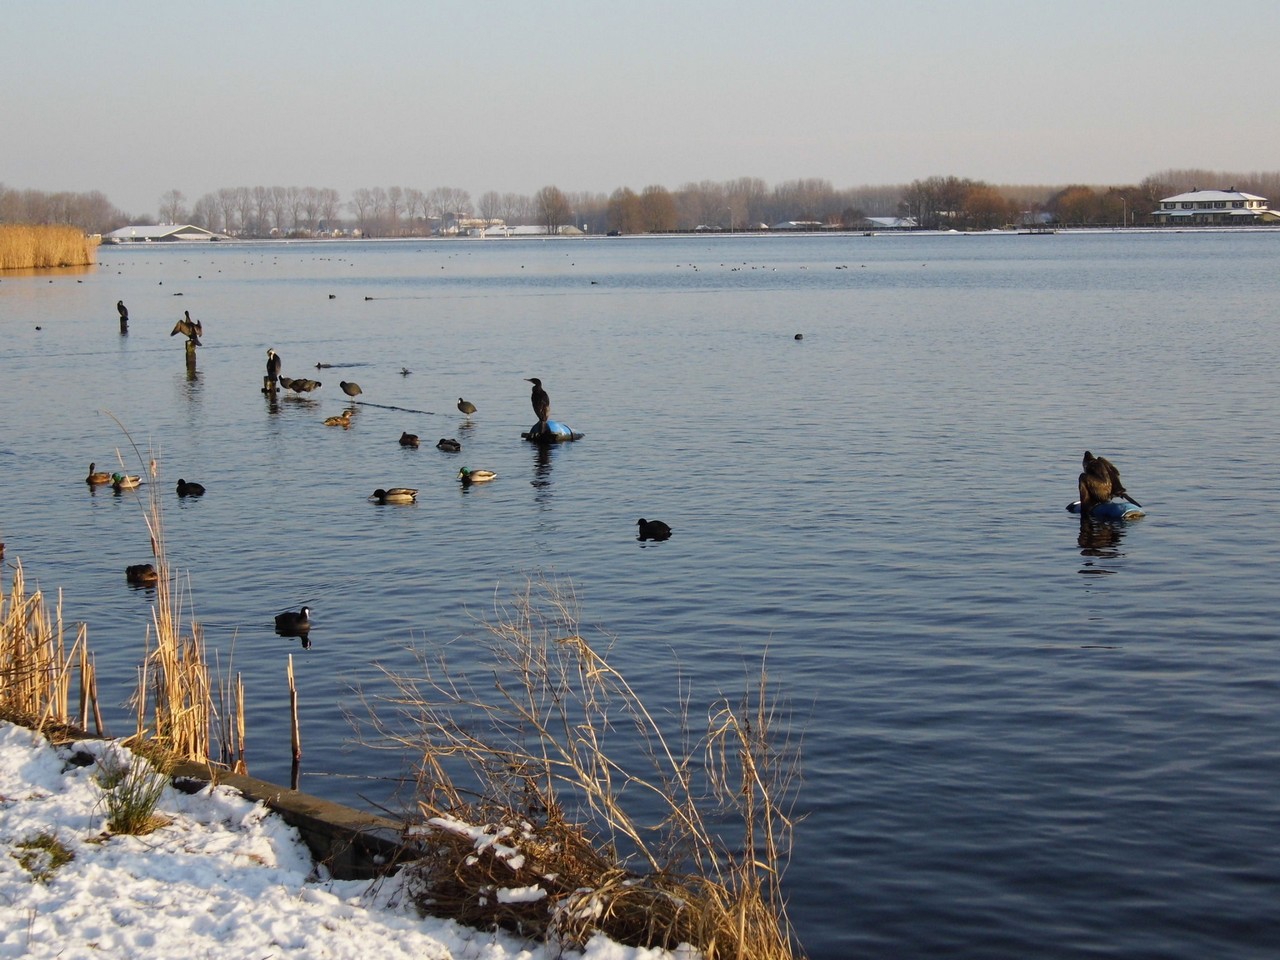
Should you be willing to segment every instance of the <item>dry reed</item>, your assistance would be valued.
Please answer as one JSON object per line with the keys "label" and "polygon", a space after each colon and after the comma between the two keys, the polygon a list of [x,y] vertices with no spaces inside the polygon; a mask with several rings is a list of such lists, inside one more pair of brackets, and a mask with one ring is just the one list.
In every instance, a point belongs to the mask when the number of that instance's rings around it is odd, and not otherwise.
{"label": "dry reed", "polygon": [[8,716],[28,718],[42,731],[47,723],[67,725],[71,719],[68,710],[72,668],[81,662],[81,653],[85,648],[87,631],[83,623],[79,626],[76,640],[69,648],[65,641],[60,595],[56,610],[56,619],[51,617],[40,590],[27,594],[21,561],[15,561],[10,589],[7,597],[0,581],[0,709]]}
{"label": "dry reed", "polygon": [[41,269],[91,265],[95,262],[98,239],[87,236],[82,230],[69,226],[47,225],[21,225],[0,225],[0,270],[19,269]]}
{"label": "dry reed", "polygon": [[[799,753],[788,732],[787,718],[770,698],[765,671],[740,703],[719,698],[707,713],[708,727],[699,736],[690,732],[688,686],[667,722],[660,722],[621,674],[580,634],[573,593],[558,583],[531,586],[486,626],[493,669],[463,675],[439,656],[420,659],[421,679],[390,674],[397,692],[370,705],[369,716],[380,736],[415,750],[421,764],[420,823],[410,833],[425,853],[412,878],[422,909],[482,926],[502,926],[580,949],[597,930],[624,944],[670,948],[689,942],[708,960],[787,960],[797,954],[780,883],[792,836],[791,808]],[[621,760],[638,749],[647,760],[647,772],[631,769]]]}

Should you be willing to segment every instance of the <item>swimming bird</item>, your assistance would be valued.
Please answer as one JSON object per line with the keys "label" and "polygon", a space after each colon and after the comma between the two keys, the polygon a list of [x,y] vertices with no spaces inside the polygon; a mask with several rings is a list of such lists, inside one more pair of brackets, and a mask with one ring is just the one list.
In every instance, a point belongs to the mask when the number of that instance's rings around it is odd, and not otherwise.
{"label": "swimming bird", "polygon": [[135,585],[151,585],[158,582],[158,574],[153,564],[147,563],[143,564],[131,565],[126,567],[126,579],[128,583]]}
{"label": "swimming bird", "polygon": [[275,615],[275,629],[283,635],[297,635],[307,632],[312,627],[309,618],[309,607],[303,606],[297,611],[288,611]]}
{"label": "swimming bird", "polygon": [[329,417],[324,420],[324,424],[328,426],[340,426],[345,429],[349,429],[351,422],[352,412],[349,408],[339,415]]}
{"label": "swimming bird", "polygon": [[111,479],[112,485],[115,490],[132,489],[137,488],[141,482],[140,476],[117,473],[113,473]]}
{"label": "swimming bird", "polygon": [[289,381],[288,388],[297,393],[308,393],[322,386],[320,382],[315,380],[304,378],[294,379]]}
{"label": "swimming bird", "polygon": [[457,476],[464,485],[491,481],[497,478],[496,472],[490,470],[480,469],[473,470],[463,466],[459,471]]}
{"label": "swimming bird", "polygon": [[345,394],[350,397],[354,397],[359,395],[363,392],[359,385],[353,382],[341,381],[339,386]]}
{"label": "swimming bird", "polygon": [[197,482],[189,482],[179,477],[176,487],[176,492],[179,497],[199,497],[204,495],[206,491],[204,486]]}
{"label": "swimming bird", "polygon": [[414,488],[405,488],[396,487],[388,489],[377,488],[368,499],[379,504],[407,504],[415,502],[418,491]]}
{"label": "swimming bird", "polygon": [[405,376],[409,375],[413,372],[406,367],[402,367],[400,374],[401,376]]}
{"label": "swimming bird", "polygon": [[184,318],[177,321],[170,334],[172,336],[182,333],[186,336],[190,342],[197,346],[201,345],[200,336],[202,332],[202,325],[200,321],[194,321],[190,318],[189,311],[184,311]]}
{"label": "swimming bird", "polygon": [[468,417],[478,411],[474,404],[460,397],[459,397],[457,405],[458,410]]}
{"label": "swimming bird", "polygon": [[420,441],[418,435],[403,432],[398,442],[403,446],[417,448]]}
{"label": "swimming bird", "polygon": [[1117,468],[1108,460],[1102,457],[1095,457],[1090,451],[1086,450],[1083,457],[1083,471],[1078,478],[1081,512],[1086,511],[1098,503],[1103,503],[1116,498],[1121,498],[1138,507],[1142,506],[1128,494],[1121,481]]}
{"label": "swimming bird", "polygon": [[548,393],[542,386],[542,381],[538,378],[526,378],[527,382],[531,382],[533,386],[531,393],[531,403],[535,413],[538,417],[539,424],[545,425],[549,418],[550,402]]}
{"label": "swimming bird", "polygon": [[104,485],[112,482],[112,475],[104,471],[95,471],[96,463],[91,462],[88,473],[85,479],[87,484],[91,486]]}
{"label": "swimming bird", "polygon": [[663,541],[668,539],[672,532],[668,524],[659,520],[648,520],[641,518],[637,521],[639,533],[637,538],[642,541],[648,540]]}
{"label": "swimming bird", "polygon": [[274,383],[280,380],[280,374],[282,367],[282,362],[281,357],[270,347],[267,351],[267,360],[266,365],[267,375],[269,382]]}
{"label": "swimming bird", "polygon": [[447,452],[460,452],[462,448],[458,440],[450,438],[441,438],[436,445],[437,449]]}

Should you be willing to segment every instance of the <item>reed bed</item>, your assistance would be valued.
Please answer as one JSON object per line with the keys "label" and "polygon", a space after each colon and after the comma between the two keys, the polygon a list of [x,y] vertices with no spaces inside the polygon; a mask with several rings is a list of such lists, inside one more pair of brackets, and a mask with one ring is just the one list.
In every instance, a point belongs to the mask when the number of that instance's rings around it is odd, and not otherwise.
{"label": "reed bed", "polygon": [[41,269],[92,265],[95,261],[98,239],[87,236],[81,229],[70,226],[48,225],[0,225],[0,270],[21,269]]}
{"label": "reed bed", "polygon": [[[24,719],[43,731],[47,725],[67,725],[71,719],[68,708],[73,669],[84,661],[82,655],[86,648],[86,626],[80,625],[74,642],[69,647],[65,638],[60,595],[53,616],[49,611],[42,592],[38,589],[28,595],[21,562],[14,561],[11,584],[7,596],[0,580],[0,709],[7,718]],[[92,692],[91,677],[86,679],[82,673],[82,686]]]}
{"label": "reed bed", "polygon": [[[415,899],[423,910],[483,927],[495,925],[581,949],[596,931],[627,945],[671,948],[690,943],[708,960],[791,960],[798,952],[780,885],[793,831],[791,809],[800,756],[786,715],[769,694],[765,670],[739,701],[716,696],[700,734],[690,724],[692,689],[678,682],[679,704],[658,717],[643,704],[633,687],[579,631],[577,608],[570,589],[546,581],[530,587],[486,625],[492,668],[464,673],[451,667],[444,654],[419,658],[420,678],[388,673],[397,692],[366,705],[379,739],[414,750],[420,759],[420,818],[407,837],[424,855],[410,870]],[[635,755],[638,743],[645,770],[630,769],[620,758]]]}

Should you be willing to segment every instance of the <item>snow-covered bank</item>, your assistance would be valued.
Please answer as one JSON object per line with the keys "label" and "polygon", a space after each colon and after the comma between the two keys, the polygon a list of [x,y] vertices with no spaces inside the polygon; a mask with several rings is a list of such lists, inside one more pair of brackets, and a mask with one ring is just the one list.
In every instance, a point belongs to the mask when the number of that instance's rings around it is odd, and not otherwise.
{"label": "snow-covered bank", "polygon": [[[561,955],[558,949],[465,928],[451,922],[417,916],[397,877],[376,881],[339,881],[317,876],[307,850],[294,829],[266,809],[221,786],[190,795],[168,788],[157,810],[171,822],[143,837],[107,835],[96,765],[78,766],[69,761],[76,751],[103,758],[122,748],[97,740],[58,748],[26,729],[0,721],[0,957],[123,958],[160,956],[256,960],[273,957],[463,960],[551,960]],[[41,881],[18,859],[29,851],[17,845],[43,835],[54,835],[75,857]],[[587,960],[689,960],[690,955],[624,947],[598,936],[580,956]]]}

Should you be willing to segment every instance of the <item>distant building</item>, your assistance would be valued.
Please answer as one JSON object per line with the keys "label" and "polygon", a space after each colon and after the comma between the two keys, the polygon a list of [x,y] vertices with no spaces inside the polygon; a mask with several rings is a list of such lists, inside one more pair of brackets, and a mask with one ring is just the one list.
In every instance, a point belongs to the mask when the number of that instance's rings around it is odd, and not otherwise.
{"label": "distant building", "polygon": [[1280,215],[1269,209],[1267,198],[1239,191],[1233,187],[1226,190],[1197,190],[1165,198],[1160,201],[1160,208],[1152,213],[1153,221],[1163,225],[1218,225],[1263,223],[1280,221]]}
{"label": "distant building", "polygon": [[919,225],[916,219],[912,217],[865,217],[859,224],[859,228],[877,230],[896,230],[917,229]]}
{"label": "distant building", "polygon": [[210,241],[228,239],[223,235],[217,234],[206,229],[189,224],[164,224],[162,225],[135,225],[122,227],[103,236],[104,243],[201,241]]}

